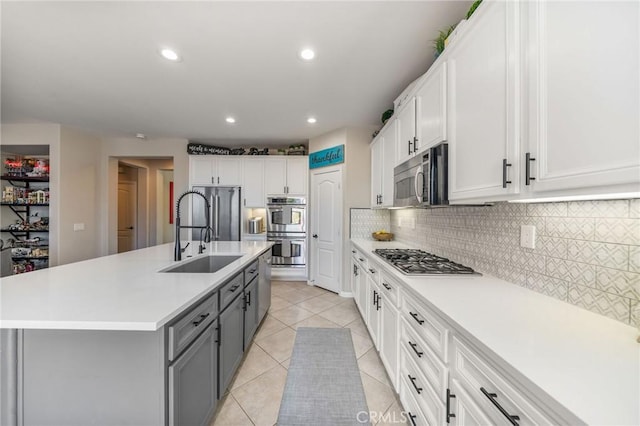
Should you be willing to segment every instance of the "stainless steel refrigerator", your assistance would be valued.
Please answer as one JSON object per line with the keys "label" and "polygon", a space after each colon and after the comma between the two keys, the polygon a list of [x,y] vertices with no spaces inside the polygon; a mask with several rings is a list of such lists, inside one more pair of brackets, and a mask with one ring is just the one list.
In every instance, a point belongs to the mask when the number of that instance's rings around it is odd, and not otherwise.
{"label": "stainless steel refrigerator", "polygon": [[[241,234],[241,187],[203,186],[194,186],[193,190],[203,193],[209,202],[210,208],[210,222],[212,229],[210,234],[212,241],[239,241]],[[192,225],[206,225],[204,200],[200,197],[192,197]],[[192,234],[192,240],[200,240],[204,232],[199,229],[193,229]]]}

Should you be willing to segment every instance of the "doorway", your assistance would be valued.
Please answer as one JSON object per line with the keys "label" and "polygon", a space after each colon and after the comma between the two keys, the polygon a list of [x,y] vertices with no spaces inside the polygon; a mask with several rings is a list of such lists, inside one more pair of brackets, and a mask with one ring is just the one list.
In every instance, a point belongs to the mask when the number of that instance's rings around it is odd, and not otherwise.
{"label": "doorway", "polygon": [[315,285],[337,293],[341,292],[342,262],[342,224],[343,220],[342,207],[342,167],[338,166],[314,171],[311,176],[311,199],[310,256],[312,260],[311,267],[311,282]]}
{"label": "doorway", "polygon": [[118,181],[118,253],[121,253],[137,249],[138,247],[136,234],[137,224],[137,183],[130,181]]}

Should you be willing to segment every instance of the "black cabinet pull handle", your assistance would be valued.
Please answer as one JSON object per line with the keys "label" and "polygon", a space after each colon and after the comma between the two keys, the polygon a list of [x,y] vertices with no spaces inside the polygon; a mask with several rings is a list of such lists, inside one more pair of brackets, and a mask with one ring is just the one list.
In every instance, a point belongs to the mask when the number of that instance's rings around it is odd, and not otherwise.
{"label": "black cabinet pull handle", "polygon": [[535,158],[532,158],[530,153],[528,151],[525,155],[525,185],[529,186],[531,181],[535,180],[535,177],[531,177],[531,161],[535,161]]}
{"label": "black cabinet pull handle", "polygon": [[423,389],[423,388],[418,387],[415,382],[416,378],[417,377],[413,377],[409,374],[408,376],[413,386],[416,390],[418,394],[422,394],[421,393]]}
{"label": "black cabinet pull handle", "polygon": [[450,423],[450,418],[456,417],[456,415],[452,413],[451,412],[450,407],[451,409],[450,403],[450,399],[452,398],[456,398],[456,396],[455,395],[451,393],[450,389],[447,389],[446,394],[446,411],[447,423]]}
{"label": "black cabinet pull handle", "polygon": [[377,271],[371,268],[369,268],[369,271],[373,274],[377,273],[375,272]]}
{"label": "black cabinet pull handle", "polygon": [[497,394],[488,392],[484,387],[479,388],[482,392],[492,403],[507,419],[511,424],[515,426],[519,426],[518,422],[521,418],[517,415],[510,415],[497,401]]}
{"label": "black cabinet pull handle", "polygon": [[196,327],[200,325],[210,314],[211,313],[206,313],[208,314],[204,314],[200,315],[200,319],[198,321],[194,321],[193,324]]}
{"label": "black cabinet pull handle", "polygon": [[412,425],[415,426],[416,426],[416,422],[415,421],[416,415],[414,415],[410,412],[407,412],[410,420],[411,420]]}
{"label": "black cabinet pull handle", "polygon": [[418,150],[418,146],[417,148],[418,142],[418,138],[414,136],[414,146],[413,153],[416,153]]}
{"label": "black cabinet pull handle", "polygon": [[408,155],[411,155],[412,153],[412,146],[411,148],[412,143],[410,139],[408,142]]}
{"label": "black cabinet pull handle", "polygon": [[380,300],[380,294],[378,293],[376,297],[376,310],[380,310],[381,309]]}
{"label": "black cabinet pull handle", "polygon": [[357,252],[355,250],[351,250],[353,251],[351,252],[355,254]]}
{"label": "black cabinet pull handle", "polygon": [[424,320],[419,319],[417,313],[409,312],[412,317],[421,325],[424,323]]}
{"label": "black cabinet pull handle", "polygon": [[375,289],[373,292],[373,299],[372,301],[373,305],[376,305],[376,293],[377,293]]}
{"label": "black cabinet pull handle", "polygon": [[511,184],[512,182],[508,180],[507,179],[507,168],[512,166],[513,165],[509,163],[508,164],[507,159],[503,159],[503,176],[502,187],[505,188],[507,187],[507,184]]}
{"label": "black cabinet pull handle", "polygon": [[364,259],[363,258],[359,258],[360,261],[364,261]]}
{"label": "black cabinet pull handle", "polygon": [[318,236],[317,234],[313,234],[312,236],[315,240],[316,238],[317,240]]}
{"label": "black cabinet pull handle", "polygon": [[241,286],[237,285],[232,286],[231,289],[230,287],[228,291],[230,292],[234,292]]}
{"label": "black cabinet pull handle", "polygon": [[390,290],[393,288],[388,284],[384,282],[382,284],[385,289]]}
{"label": "black cabinet pull handle", "polygon": [[254,269],[249,270],[249,273],[252,274],[256,272],[256,271],[255,267]]}
{"label": "black cabinet pull handle", "polygon": [[247,305],[251,306],[251,292],[250,292],[248,293],[247,294]]}
{"label": "black cabinet pull handle", "polygon": [[409,346],[411,347],[419,358],[425,353],[420,351],[419,351],[415,348],[417,348],[417,344],[410,341],[408,341]]}
{"label": "black cabinet pull handle", "polygon": [[416,422],[415,421],[416,415],[413,415],[411,412],[407,411],[408,416],[411,422],[412,426],[416,426]]}

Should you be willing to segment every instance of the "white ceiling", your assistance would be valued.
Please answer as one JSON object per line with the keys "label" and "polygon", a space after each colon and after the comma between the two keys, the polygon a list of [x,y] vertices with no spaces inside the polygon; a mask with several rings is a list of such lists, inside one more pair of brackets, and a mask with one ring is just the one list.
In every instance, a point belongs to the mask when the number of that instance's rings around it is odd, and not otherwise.
{"label": "white ceiling", "polygon": [[[301,141],[343,126],[379,125],[380,117],[406,85],[426,71],[433,61],[432,41],[439,31],[463,18],[472,1],[242,2],[54,2],[2,2],[1,7],[1,108],[3,122],[42,120],[88,129],[104,135],[127,136],[140,132],[152,137],[177,137],[205,141],[226,141],[228,145],[250,141],[269,143]],[[161,46],[171,46],[184,57],[181,63],[169,63],[157,53]],[[309,45],[316,51],[316,60],[307,63],[298,57],[299,50]],[[237,118],[236,125],[229,125],[223,120],[229,114]],[[312,126],[305,122],[309,115],[317,117],[318,122]]]}

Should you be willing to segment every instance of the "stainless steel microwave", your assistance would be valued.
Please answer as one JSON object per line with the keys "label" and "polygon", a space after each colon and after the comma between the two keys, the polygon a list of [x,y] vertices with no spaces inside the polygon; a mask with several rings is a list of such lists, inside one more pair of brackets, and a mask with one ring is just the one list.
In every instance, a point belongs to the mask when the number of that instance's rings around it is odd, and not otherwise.
{"label": "stainless steel microwave", "polygon": [[429,149],[421,155],[416,156],[394,168],[394,207],[423,207],[448,205],[448,144],[443,143]]}

